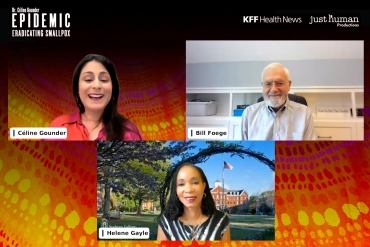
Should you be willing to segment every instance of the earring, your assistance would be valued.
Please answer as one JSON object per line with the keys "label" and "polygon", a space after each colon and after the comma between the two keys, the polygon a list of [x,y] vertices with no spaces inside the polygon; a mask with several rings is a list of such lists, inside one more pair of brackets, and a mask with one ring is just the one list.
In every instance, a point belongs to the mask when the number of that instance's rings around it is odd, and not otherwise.
{"label": "earring", "polygon": [[79,97],[76,97],[76,101],[78,106],[80,106],[81,105],[79,99]]}
{"label": "earring", "polygon": [[203,198],[206,198],[206,194],[204,192],[203,194]]}

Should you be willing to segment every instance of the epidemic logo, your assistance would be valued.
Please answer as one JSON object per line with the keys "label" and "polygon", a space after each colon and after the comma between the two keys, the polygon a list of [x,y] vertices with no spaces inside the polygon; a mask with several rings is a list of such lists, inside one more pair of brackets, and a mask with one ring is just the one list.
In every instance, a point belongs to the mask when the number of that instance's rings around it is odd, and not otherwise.
{"label": "epidemic logo", "polygon": [[12,25],[12,37],[70,37],[70,13],[45,13],[41,12],[39,8],[27,8],[19,7],[17,8],[12,8],[12,17],[11,21]]}
{"label": "epidemic logo", "polygon": [[334,23],[338,24],[335,26],[340,27],[359,27],[359,17],[342,17],[344,16],[338,17],[330,14],[327,16],[322,16],[318,17],[316,16],[312,16],[311,15],[309,24],[322,23]]}

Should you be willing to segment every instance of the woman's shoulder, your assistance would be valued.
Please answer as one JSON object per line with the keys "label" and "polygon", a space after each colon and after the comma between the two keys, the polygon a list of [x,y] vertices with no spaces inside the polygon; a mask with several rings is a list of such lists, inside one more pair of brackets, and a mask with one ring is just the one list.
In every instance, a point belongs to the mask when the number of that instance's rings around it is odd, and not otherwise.
{"label": "woman's shoulder", "polygon": [[216,220],[227,219],[227,220],[229,219],[227,213],[223,212],[220,211],[216,209],[213,214],[213,218],[214,216]]}
{"label": "woman's shoulder", "polygon": [[131,120],[127,119],[128,120],[124,121],[124,126],[130,131],[125,131],[124,136],[124,140],[130,140],[137,141],[144,140],[144,138],[139,129]]}
{"label": "woman's shoulder", "polygon": [[72,112],[72,113],[60,116],[59,116],[53,120],[49,127],[62,127],[64,124],[69,123],[76,121],[79,117],[79,111],[74,111],[76,112]]}
{"label": "woman's shoulder", "polygon": [[175,221],[173,220],[172,220],[169,218],[164,215],[166,214],[161,214],[163,215],[160,215],[158,222],[160,226],[164,227],[165,225],[165,229],[169,229],[167,228],[169,227],[173,224],[171,222]]}

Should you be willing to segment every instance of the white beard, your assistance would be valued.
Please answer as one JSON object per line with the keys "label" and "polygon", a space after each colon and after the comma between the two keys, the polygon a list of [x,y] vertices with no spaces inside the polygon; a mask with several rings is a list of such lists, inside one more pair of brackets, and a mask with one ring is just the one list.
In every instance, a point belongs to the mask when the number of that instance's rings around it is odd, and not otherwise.
{"label": "white beard", "polygon": [[264,100],[268,106],[270,106],[274,108],[278,107],[284,104],[287,98],[287,96],[285,95],[281,95],[280,99],[269,98],[268,96],[263,95]]}

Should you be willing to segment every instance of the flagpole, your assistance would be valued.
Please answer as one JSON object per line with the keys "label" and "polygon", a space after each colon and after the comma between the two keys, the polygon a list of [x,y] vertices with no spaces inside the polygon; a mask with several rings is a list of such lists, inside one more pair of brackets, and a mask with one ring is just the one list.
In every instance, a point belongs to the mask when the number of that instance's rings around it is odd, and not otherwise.
{"label": "flagpole", "polygon": [[[224,159],[222,163],[223,171],[222,180],[223,188],[223,192],[221,197],[221,201],[222,203],[222,198],[224,194]],[[224,205],[223,207],[223,212],[224,210]]]}

